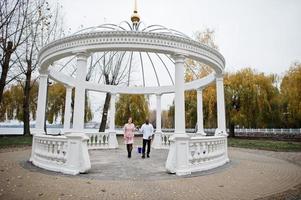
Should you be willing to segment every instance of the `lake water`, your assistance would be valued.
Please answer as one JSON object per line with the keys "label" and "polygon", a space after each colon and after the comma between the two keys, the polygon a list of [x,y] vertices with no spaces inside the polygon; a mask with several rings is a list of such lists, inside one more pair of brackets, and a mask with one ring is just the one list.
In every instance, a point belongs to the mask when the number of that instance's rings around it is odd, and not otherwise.
{"label": "lake water", "polygon": [[[0,135],[23,135],[23,128],[21,127],[0,127]],[[63,128],[56,128],[50,127],[52,128],[47,128],[47,133],[50,134],[59,134],[62,129]],[[98,132],[98,129],[94,128],[95,129],[90,128],[89,129],[85,129],[85,132]],[[120,135],[122,134],[122,130],[120,129],[118,129],[117,132],[118,135]]]}

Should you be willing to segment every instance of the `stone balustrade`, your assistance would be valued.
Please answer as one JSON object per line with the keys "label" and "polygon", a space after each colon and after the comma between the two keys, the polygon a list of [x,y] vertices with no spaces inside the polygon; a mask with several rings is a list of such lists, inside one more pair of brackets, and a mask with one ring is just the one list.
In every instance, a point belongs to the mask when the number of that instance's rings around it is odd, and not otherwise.
{"label": "stone balustrade", "polygon": [[159,148],[164,149],[168,149],[170,145],[170,143],[169,139],[173,133],[163,133],[162,132],[161,137],[162,142],[161,140],[161,147]]}
{"label": "stone balustrade", "polygon": [[188,159],[189,167],[191,172],[208,170],[222,165],[229,161],[227,154],[227,137],[225,136],[215,136],[201,137],[197,136],[195,137],[191,137],[189,141]]}
{"label": "stone balustrade", "polygon": [[[160,143],[161,145],[155,148],[158,149],[168,149],[170,145],[170,139],[169,141],[170,137],[175,133],[171,132],[165,132],[161,133],[161,139]],[[190,132],[186,134],[190,137],[192,137],[196,136],[196,134],[192,132]]]}
{"label": "stone balustrade", "polygon": [[88,142],[87,140],[88,149],[109,149],[109,133],[107,132],[87,132],[85,133],[89,138]]}
{"label": "stone balustrade", "polygon": [[35,146],[33,153],[37,160],[45,161],[49,161],[53,162],[54,165],[58,165],[59,166],[65,164],[67,159],[67,150],[68,146],[67,139],[65,136],[55,136],[57,137],[49,136],[36,136],[33,141]]}
{"label": "stone balustrade", "polygon": [[[190,136],[186,134],[176,134],[170,137],[170,143],[169,154],[176,155],[172,157],[168,157],[171,159],[167,159],[166,165],[166,169],[170,172],[179,175],[187,175],[193,172],[198,172],[212,169],[223,165],[229,161],[227,149],[227,136]],[[179,152],[177,151],[186,152],[180,156],[175,154],[174,152]]]}
{"label": "stone balustrade", "polygon": [[118,142],[116,136],[116,131],[110,131],[110,130],[107,132],[85,132],[86,136],[89,138],[87,142],[88,149],[113,149],[118,148]]}
{"label": "stone balustrade", "polygon": [[79,173],[83,173],[87,171],[91,168],[90,160],[87,147],[87,142],[88,138],[82,133],[71,133],[64,136],[55,136],[39,134],[33,136],[32,152],[31,154],[30,161],[35,165],[41,168],[46,169],[52,171],[61,172],[66,174],[70,174],[74,175]]}

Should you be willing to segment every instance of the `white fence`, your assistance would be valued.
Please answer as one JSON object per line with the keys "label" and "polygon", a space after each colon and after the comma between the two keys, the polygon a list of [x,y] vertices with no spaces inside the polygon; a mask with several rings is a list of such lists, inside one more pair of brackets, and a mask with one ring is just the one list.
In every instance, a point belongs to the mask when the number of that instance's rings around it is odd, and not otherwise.
{"label": "white fence", "polygon": [[[246,128],[244,129],[235,129],[235,132],[238,133],[260,133],[277,134],[301,134],[301,128],[293,129],[278,129],[274,128],[266,129],[258,129]],[[214,128],[206,128],[203,130],[207,133],[214,133],[216,129]],[[189,133],[194,133],[197,131],[194,129],[186,129],[186,132]],[[163,132],[174,132],[174,129],[162,129]],[[228,132],[231,130],[227,129],[227,133]]]}
{"label": "white fence", "polygon": [[[235,132],[244,133],[260,133],[277,134],[301,134],[301,128],[299,129],[235,129]],[[229,129],[228,130],[229,132]]]}

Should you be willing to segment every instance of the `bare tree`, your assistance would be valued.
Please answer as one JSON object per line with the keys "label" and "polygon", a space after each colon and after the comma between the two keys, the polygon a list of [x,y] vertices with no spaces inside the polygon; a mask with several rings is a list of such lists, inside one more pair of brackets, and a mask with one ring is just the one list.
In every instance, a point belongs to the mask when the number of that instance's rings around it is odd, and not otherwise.
{"label": "bare tree", "polygon": [[[127,52],[105,52],[102,54],[95,54],[91,56],[91,62],[89,70],[87,76],[86,80],[89,81],[94,71],[98,69],[99,71],[100,76],[96,78],[94,77],[98,83],[102,82],[103,84],[110,85],[116,85],[125,84],[126,82],[125,81],[128,76],[129,70],[128,64],[130,63],[125,64],[125,56]],[[105,131],[106,124],[109,107],[111,98],[111,94],[106,92],[106,96],[103,108],[101,121],[99,129],[99,133]]]}
{"label": "bare tree", "polygon": [[7,83],[7,79],[8,73],[12,66],[13,66],[11,57],[18,47],[27,39],[23,37],[23,32],[26,25],[25,21],[28,13],[28,4],[29,0],[2,0],[0,4],[0,27],[1,25],[0,33],[0,46],[1,50],[0,57],[1,72],[0,85],[0,104],[2,100],[4,89]]}
{"label": "bare tree", "polygon": [[6,25],[11,19],[19,3],[19,1],[12,2],[11,5],[11,9],[9,10],[5,9],[8,5],[7,6],[7,1],[1,1],[0,4],[0,29]]}
{"label": "bare tree", "polygon": [[59,34],[58,23],[59,9],[58,5],[53,12],[48,2],[42,0],[29,2],[30,11],[28,15],[25,20],[26,25],[24,29],[23,34],[26,39],[25,41],[16,52],[16,56],[19,64],[20,72],[22,75],[21,84],[23,88],[23,117],[24,127],[23,131],[24,135],[30,134],[30,92],[35,82],[37,77],[32,77],[38,66],[38,58],[37,60],[38,51],[47,43],[53,39],[57,38]]}

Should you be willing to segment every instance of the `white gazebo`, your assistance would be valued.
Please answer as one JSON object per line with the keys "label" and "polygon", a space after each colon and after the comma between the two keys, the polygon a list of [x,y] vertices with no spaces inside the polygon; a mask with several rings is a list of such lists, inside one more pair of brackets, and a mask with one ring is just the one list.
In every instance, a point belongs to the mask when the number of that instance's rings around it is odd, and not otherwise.
{"label": "white gazebo", "polygon": [[[180,32],[156,25],[140,28],[141,24],[136,8],[131,18],[132,24],[125,22],[127,29],[120,25],[107,24],[85,29],[67,37],[51,42],[42,49],[39,54],[39,88],[36,125],[34,132],[31,159],[33,164],[42,168],[69,174],[75,174],[87,172],[91,167],[88,149],[118,148],[115,126],[115,102],[117,94],[136,94],[155,95],[157,100],[156,119],[156,131],[153,143],[153,148],[169,148],[169,153],[166,162],[167,171],[181,175],[191,174],[191,172],[207,170],[223,165],[228,161],[224,95],[223,76],[225,61],[222,55],[217,51],[186,36]],[[143,72],[143,60],[140,53],[153,53],[167,56],[174,66],[174,84],[170,85],[145,87],[145,83],[141,86],[121,86],[107,85],[86,81],[89,56],[97,52],[111,52],[136,52],[140,55],[142,70]],[[48,78],[66,85],[66,98],[64,119],[64,131],[62,136],[45,135],[44,128]],[[109,125],[109,130],[104,133],[93,133],[85,131],[84,127],[85,91],[93,91],[111,94]],[[206,136],[203,126],[203,116],[202,93],[203,88],[215,82],[216,83],[217,99],[217,128],[214,136]],[[184,92],[190,90],[197,90],[197,102],[198,130],[196,134],[187,134],[185,130],[185,121]],[[175,129],[173,134],[162,133],[161,126],[161,95],[175,93]],[[191,59],[206,64],[212,68],[212,73],[200,79],[184,83],[184,65],[185,59]],[[52,65],[59,60],[72,56],[76,56],[76,76],[69,76],[55,69]],[[71,114],[71,96],[73,87],[75,91],[73,126],[70,126]],[[159,55],[162,67],[166,67]],[[155,71],[155,63],[151,61]],[[142,73],[143,83],[145,74]]]}

